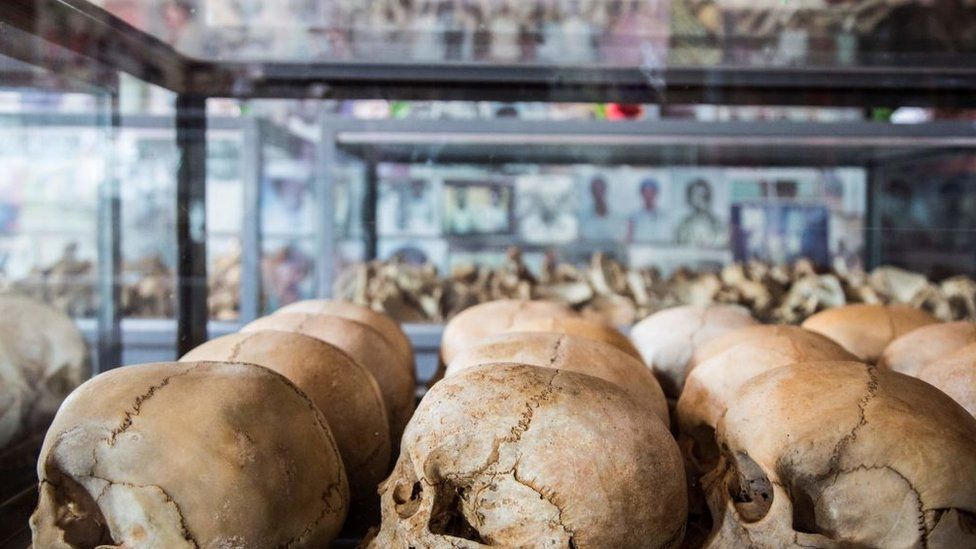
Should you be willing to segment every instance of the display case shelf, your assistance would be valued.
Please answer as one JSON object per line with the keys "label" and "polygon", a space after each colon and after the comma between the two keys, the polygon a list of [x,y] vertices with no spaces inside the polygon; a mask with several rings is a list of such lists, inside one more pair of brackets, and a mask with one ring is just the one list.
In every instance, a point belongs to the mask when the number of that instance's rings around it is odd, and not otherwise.
{"label": "display case shelf", "polygon": [[976,148],[976,127],[967,122],[939,122],[919,124],[896,124],[872,122],[818,123],[774,122],[710,122],[655,120],[628,122],[596,121],[537,121],[497,119],[493,120],[391,120],[374,121],[330,120],[325,122],[327,134],[332,136],[339,149],[364,159],[377,158],[392,162],[409,162],[422,158],[448,163],[586,163],[617,163],[646,165],[692,163],[699,165],[745,165],[780,166],[863,165],[903,155],[935,150]]}

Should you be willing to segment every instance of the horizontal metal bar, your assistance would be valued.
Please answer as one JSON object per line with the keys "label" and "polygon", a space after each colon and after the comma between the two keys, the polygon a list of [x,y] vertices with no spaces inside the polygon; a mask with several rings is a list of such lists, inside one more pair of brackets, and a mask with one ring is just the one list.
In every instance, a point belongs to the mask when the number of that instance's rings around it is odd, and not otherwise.
{"label": "horizontal metal bar", "polygon": [[356,99],[542,101],[799,105],[834,106],[976,106],[976,85],[976,72],[970,63],[952,67],[751,67],[737,66],[648,68],[644,67],[619,68],[598,66],[501,65],[482,63],[445,63],[435,64],[342,62],[320,63],[200,63],[193,65],[187,86],[200,94],[227,96]]}
{"label": "horizontal metal bar", "polygon": [[677,134],[663,135],[592,135],[554,134],[522,135],[513,140],[509,135],[489,134],[361,132],[339,133],[339,141],[341,145],[408,144],[425,145],[448,144],[452,146],[475,145],[552,145],[621,146],[628,145],[669,146],[692,145],[706,147],[749,147],[762,146],[819,147],[830,148],[848,146],[929,148],[934,147],[976,147],[976,137],[929,137],[893,136],[889,137],[851,136],[717,136],[703,137]]}

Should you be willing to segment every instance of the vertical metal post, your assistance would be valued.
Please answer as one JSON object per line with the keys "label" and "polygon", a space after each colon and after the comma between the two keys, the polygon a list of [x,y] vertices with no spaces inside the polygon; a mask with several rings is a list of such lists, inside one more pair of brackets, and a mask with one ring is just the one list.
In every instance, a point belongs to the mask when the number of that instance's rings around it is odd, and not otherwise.
{"label": "vertical metal post", "polygon": [[121,125],[118,87],[116,86],[104,104],[98,106],[99,118],[99,127],[106,127],[108,150],[104,176],[98,187],[97,216],[97,294],[98,298],[96,360],[92,371],[96,374],[120,366],[122,361],[121,300],[121,203],[116,148],[119,142],[119,133]]}
{"label": "vertical metal post", "polygon": [[242,248],[242,277],[240,291],[240,321],[244,323],[252,321],[261,314],[261,283],[260,260],[262,254],[261,243],[261,210],[260,203],[261,185],[264,172],[264,164],[261,133],[263,125],[254,118],[244,120],[243,133],[243,213],[241,242]]}
{"label": "vertical metal post", "polygon": [[881,185],[880,179],[882,171],[876,162],[869,162],[866,166],[866,186],[864,248],[864,266],[866,270],[872,270],[882,263],[882,243],[885,236],[882,234],[881,213],[878,207],[878,202]]}
{"label": "vertical metal post", "polygon": [[179,156],[179,164],[177,176],[177,246],[178,250],[177,273],[177,349],[180,356],[207,340],[208,306],[207,302],[206,225],[206,97],[181,94],[176,98],[176,139]]}
{"label": "vertical metal post", "polygon": [[365,189],[363,199],[362,217],[364,240],[364,258],[368,261],[375,260],[378,256],[377,212],[378,190],[378,168],[375,156],[371,151],[367,158],[365,180]]}
{"label": "vertical metal post", "polygon": [[335,190],[334,183],[337,166],[336,141],[336,133],[330,128],[326,117],[322,117],[320,140],[316,147],[315,170],[315,195],[318,199],[319,209],[316,246],[318,250],[315,261],[317,285],[316,295],[321,298],[332,297],[335,275],[337,252],[335,226]]}

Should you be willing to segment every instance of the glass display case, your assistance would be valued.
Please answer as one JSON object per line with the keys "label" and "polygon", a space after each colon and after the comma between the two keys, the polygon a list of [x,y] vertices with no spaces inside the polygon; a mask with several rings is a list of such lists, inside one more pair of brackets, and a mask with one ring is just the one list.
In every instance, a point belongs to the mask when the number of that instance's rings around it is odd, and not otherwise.
{"label": "glass display case", "polygon": [[[766,322],[797,323],[835,300],[897,302],[924,308],[943,320],[976,320],[976,6],[972,2],[645,0],[538,1],[398,0],[369,1],[11,0],[0,11],[0,290],[25,295],[71,316],[90,348],[93,374],[128,364],[174,360],[200,344],[299,300],[334,297],[368,306],[403,323],[415,349],[419,382],[434,376],[443,324],[474,303],[505,297],[551,299],[624,329],[667,305],[736,303]],[[0,546],[29,539],[23,514],[34,506],[33,463],[42,436],[20,437],[3,458],[0,498]],[[779,268],[831,278],[831,288],[801,289]]]}

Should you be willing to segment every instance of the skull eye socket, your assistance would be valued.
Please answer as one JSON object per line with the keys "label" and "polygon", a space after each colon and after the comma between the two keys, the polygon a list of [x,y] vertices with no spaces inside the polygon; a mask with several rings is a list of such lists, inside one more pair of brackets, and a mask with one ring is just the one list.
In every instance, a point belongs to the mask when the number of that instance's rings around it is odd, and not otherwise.
{"label": "skull eye socket", "polygon": [[729,495],[737,511],[745,522],[755,522],[761,520],[768,513],[773,501],[774,494],[772,484],[760,466],[745,453],[737,452],[734,456],[734,460],[737,477],[728,484]]}
{"label": "skull eye socket", "polygon": [[65,541],[73,546],[90,547],[115,544],[110,531],[97,503],[83,486],[70,477],[55,471],[48,473],[56,516],[55,524],[63,533]]}

